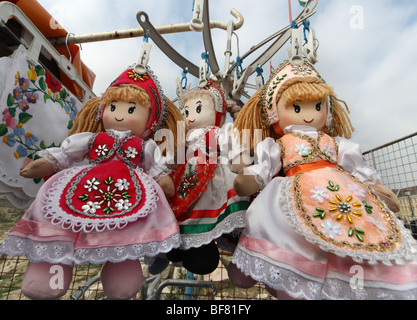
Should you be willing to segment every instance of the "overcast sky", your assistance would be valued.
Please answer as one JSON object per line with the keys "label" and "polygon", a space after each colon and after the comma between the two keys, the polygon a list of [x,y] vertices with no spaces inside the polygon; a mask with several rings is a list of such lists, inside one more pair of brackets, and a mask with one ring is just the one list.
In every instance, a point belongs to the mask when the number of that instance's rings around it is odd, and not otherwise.
{"label": "overcast sky", "polygon": [[[417,132],[417,0],[319,0],[315,15],[309,20],[321,44],[318,53],[319,61],[315,66],[329,85],[333,86],[337,95],[348,103],[355,132],[352,139],[361,144],[363,152],[411,134]],[[88,0],[38,0],[69,33],[80,34],[128,29],[140,27],[135,17],[138,11],[146,11],[153,26],[190,22],[193,0]],[[236,32],[239,39],[239,49],[235,37],[232,44],[233,61],[257,43],[289,24],[288,0],[210,0],[210,19],[227,22],[233,18],[229,11],[234,8],[244,16],[244,26]],[[97,77],[93,90],[97,95],[101,94],[115,77],[129,65],[137,61],[143,38],[82,44],[82,60],[94,71]],[[182,70],[166,57],[153,45],[149,64],[158,76],[166,94],[171,99],[175,98],[175,77],[181,77]],[[198,66],[204,48],[201,33],[188,32],[163,37],[177,50]],[[226,33],[222,30],[213,30],[212,35],[219,66],[223,67],[226,44]],[[276,67],[279,63],[288,58],[286,51],[289,43],[272,58],[272,66]],[[293,18],[302,10],[297,0],[291,0]],[[243,69],[258,56],[258,52],[243,62]],[[194,87],[198,80],[189,75],[188,80]],[[269,77],[269,64],[264,66],[264,76]]]}

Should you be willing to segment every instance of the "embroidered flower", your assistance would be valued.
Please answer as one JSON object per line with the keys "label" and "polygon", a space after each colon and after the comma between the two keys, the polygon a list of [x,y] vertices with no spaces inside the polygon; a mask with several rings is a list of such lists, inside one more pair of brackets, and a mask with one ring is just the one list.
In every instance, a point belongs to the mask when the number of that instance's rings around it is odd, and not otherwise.
{"label": "embroidered flower", "polygon": [[356,184],[348,184],[348,189],[352,192],[357,196],[360,197],[365,197],[366,194],[365,191],[360,185]]}
{"label": "embroidered flower", "polygon": [[132,205],[128,200],[126,200],[120,199],[120,201],[119,199],[115,205],[118,210],[121,211],[129,209]]}
{"label": "embroidered flower", "polygon": [[309,155],[311,151],[312,150],[308,148],[308,147],[303,144],[299,145],[296,145],[296,147],[295,152],[299,154],[299,155],[304,157]]}
{"label": "embroidered flower", "polygon": [[304,77],[307,74],[311,75],[312,73],[312,69],[307,66],[294,66],[294,67],[291,71],[296,75],[298,75],[300,72]]}
{"label": "embroidered flower", "polygon": [[88,179],[84,187],[85,188],[90,192],[93,190],[97,190],[100,183],[100,181],[98,179],[94,178],[92,180]]}
{"label": "embroidered flower", "polygon": [[28,101],[27,100],[23,100],[18,102],[18,106],[21,110],[25,112],[26,111],[29,109]]}
{"label": "embroidered flower", "polygon": [[39,95],[35,92],[27,92],[29,93],[25,93],[26,98],[29,104],[30,103],[35,104],[39,98]]}
{"label": "embroidered flower", "polygon": [[310,190],[311,195],[312,193],[311,199],[314,200],[315,200],[322,204],[322,202],[323,204],[325,199],[328,200],[329,198],[328,194],[327,196],[327,191],[326,189],[322,189],[318,186],[316,186],[314,190]]}
{"label": "embroidered flower", "polygon": [[22,145],[18,145],[18,146],[15,152],[14,153],[15,158],[18,159],[25,157],[28,155],[27,149]]}
{"label": "embroidered flower", "polygon": [[15,100],[19,100],[22,99],[22,89],[21,91],[20,87],[15,87],[17,88],[13,89],[13,97]]}
{"label": "embroidered flower", "polygon": [[20,77],[19,80],[19,86],[22,91],[27,90],[29,88],[30,82],[29,80],[22,77]]}
{"label": "embroidered flower", "polygon": [[117,179],[117,181],[115,185],[115,187],[117,187],[119,191],[126,190],[128,190],[128,188],[130,184],[126,179]]}
{"label": "embroidered flower", "polygon": [[96,202],[88,201],[90,202],[86,202],[88,203],[84,205],[83,204],[82,209],[84,213],[88,213],[92,214],[96,213],[97,209],[100,209],[100,205]]}
{"label": "embroidered flower", "polygon": [[102,157],[106,155],[109,150],[107,147],[107,145],[99,145],[97,149],[96,150],[97,155],[100,157]]}
{"label": "embroidered flower", "polygon": [[54,92],[60,92],[61,88],[62,90],[62,85],[60,81],[55,78],[50,72],[46,71],[46,75],[45,80],[47,84],[49,89],[50,89]]}
{"label": "embroidered flower", "polygon": [[331,221],[329,220],[328,219],[327,223],[322,223],[321,225],[323,228],[323,233],[327,234],[330,238],[334,239],[337,235],[338,236],[342,235],[342,231],[341,233],[340,228],[341,226],[338,224],[337,223],[333,225]]}
{"label": "embroidered flower", "polygon": [[37,74],[35,68],[32,66],[28,71],[28,76],[29,80],[33,81],[33,82],[37,80]]}
{"label": "embroidered flower", "polygon": [[133,70],[128,71],[128,77],[136,82],[137,81],[139,80],[143,82],[149,79],[149,77],[147,73],[146,73],[142,75],[138,74],[135,70],[136,69],[131,69]]}
{"label": "embroidered flower", "polygon": [[17,124],[14,129],[13,132],[16,136],[21,137],[19,136],[25,135],[25,131],[22,124]]}
{"label": "embroidered flower", "polygon": [[335,151],[331,145],[327,144],[323,147],[323,149],[322,150],[325,156],[329,158],[333,157],[335,155]]}
{"label": "embroidered flower", "polygon": [[14,146],[16,142],[15,135],[12,133],[3,137],[3,142],[7,144],[9,147],[13,147]]}
{"label": "embroidered flower", "polygon": [[11,114],[9,108],[7,108],[2,112],[3,116],[3,121],[6,125],[8,127],[14,129],[16,125],[16,120]]}
{"label": "embroidered flower", "polygon": [[30,132],[26,132],[28,133],[25,133],[25,144],[28,146],[35,145],[36,143],[39,139],[38,137],[34,135]]}
{"label": "embroidered flower", "polygon": [[138,153],[136,149],[136,148],[129,146],[125,151],[126,157],[134,159]]}

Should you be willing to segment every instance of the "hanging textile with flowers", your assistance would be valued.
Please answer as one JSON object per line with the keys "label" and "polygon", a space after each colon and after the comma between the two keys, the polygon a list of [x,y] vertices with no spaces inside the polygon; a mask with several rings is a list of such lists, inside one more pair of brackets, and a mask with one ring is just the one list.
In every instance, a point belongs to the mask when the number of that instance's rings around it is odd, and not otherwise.
{"label": "hanging textile with flowers", "polygon": [[33,66],[29,65],[26,59],[27,53],[25,47],[21,46],[11,55],[11,66],[6,70],[2,70],[1,76],[4,80],[3,92],[0,92],[0,116],[0,195],[5,196],[17,207],[27,207],[35,196],[44,179],[27,179],[19,176],[20,169],[29,162],[38,159],[37,152],[47,148],[58,146],[68,135],[81,104],[61,83],[58,79],[40,64]]}

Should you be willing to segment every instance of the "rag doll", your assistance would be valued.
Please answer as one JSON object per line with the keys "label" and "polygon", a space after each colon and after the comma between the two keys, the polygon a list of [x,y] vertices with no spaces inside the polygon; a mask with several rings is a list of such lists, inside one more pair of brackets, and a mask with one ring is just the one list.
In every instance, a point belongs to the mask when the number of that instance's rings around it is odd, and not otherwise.
{"label": "rag doll", "polygon": [[[51,148],[43,151],[40,158],[22,169],[21,175],[27,177],[40,177],[56,172],[42,187],[33,203],[22,218],[11,231],[0,248],[0,252],[12,255],[26,255],[30,261],[22,285],[22,292],[28,297],[34,299],[57,299],[65,294],[71,282],[73,265],[87,263],[102,264],[101,279],[105,295],[110,299],[128,299],[136,295],[143,283],[142,267],[139,258],[144,257],[153,257],[179,246],[180,242],[178,225],[164,193],[168,196],[174,191],[170,171],[155,160],[160,156],[160,150],[152,138],[156,130],[165,128],[175,131],[177,126],[169,128],[165,125],[182,119],[182,115],[173,103],[165,98],[159,83],[152,71],[148,68],[145,74],[137,74],[133,68],[129,68],[116,79],[100,98],[91,98],[81,110],[69,135],[59,148]],[[50,286],[51,270],[56,270],[56,265],[62,270],[63,286]],[[80,162],[88,158],[86,163]]]}
{"label": "rag doll", "polygon": [[[230,280],[238,286],[247,288],[259,281],[265,284],[270,293],[279,299],[415,299],[417,295],[417,284],[416,243],[410,234],[372,188],[379,179],[376,171],[365,165],[359,146],[349,139],[353,129],[349,121],[347,105],[337,98],[332,88],[328,86],[310,64],[294,65],[286,60],[272,75],[267,84],[246,103],[235,122],[235,127],[242,134],[247,130],[252,138],[246,147],[247,153],[256,153],[257,162],[241,170],[234,184],[236,192],[243,197],[258,193],[246,212],[246,226],[241,235],[231,263],[228,268]],[[262,133],[261,142],[256,145],[254,137],[257,130]],[[385,193],[380,183],[378,190]]]}
{"label": "rag doll", "polygon": [[179,223],[181,238],[181,248],[171,251],[167,256],[171,261],[176,262],[182,261],[184,267],[191,272],[199,274],[209,274],[217,268],[219,261],[219,251],[215,240],[226,234],[243,227],[244,220],[243,216],[248,205],[247,198],[237,196],[233,188],[233,182],[236,176],[230,169],[234,144],[233,123],[225,123],[226,112],[229,105],[229,111],[233,114],[240,109],[237,105],[226,101],[222,89],[213,80],[208,80],[207,85],[185,91],[180,95],[179,104],[189,129],[186,139],[186,158],[184,163],[176,165],[171,176],[175,186],[176,193],[170,199],[170,203]]}

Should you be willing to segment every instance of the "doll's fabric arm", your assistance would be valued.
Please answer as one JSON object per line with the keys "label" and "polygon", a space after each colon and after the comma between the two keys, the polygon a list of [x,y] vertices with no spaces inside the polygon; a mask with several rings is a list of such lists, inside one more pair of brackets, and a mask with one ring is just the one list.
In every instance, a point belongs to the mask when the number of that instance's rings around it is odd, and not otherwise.
{"label": "doll's fabric arm", "polygon": [[54,148],[50,148],[41,151],[36,154],[48,161],[53,167],[55,171],[59,171],[70,167],[74,162],[80,162],[84,160],[88,154],[89,148],[89,143],[93,133],[87,132],[75,134],[68,137],[62,142],[61,147]]}
{"label": "doll's fabric arm", "polygon": [[381,178],[376,170],[366,165],[359,144],[341,137],[334,138],[338,145],[339,150],[338,157],[338,163],[341,168],[346,171],[350,173],[362,182],[365,182],[369,184],[375,184],[379,182]]}
{"label": "doll's fabric arm", "polygon": [[163,164],[161,162],[163,158],[160,150],[154,140],[150,139],[145,142],[144,149],[144,156],[142,164],[143,168],[154,180],[158,181],[162,177],[170,174],[171,171]]}
{"label": "doll's fabric arm", "polygon": [[273,138],[267,138],[261,142],[257,146],[257,160],[254,165],[247,167],[245,170],[254,175],[256,180],[262,189],[265,186],[278,174],[281,169],[282,165],[281,161],[280,148]]}

